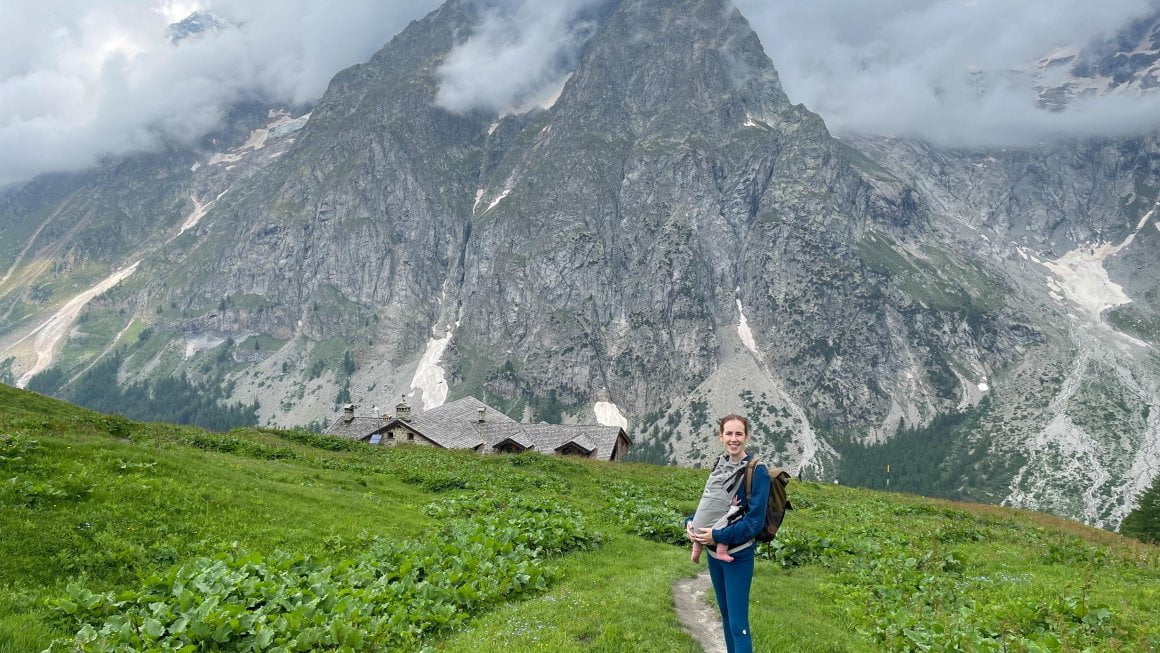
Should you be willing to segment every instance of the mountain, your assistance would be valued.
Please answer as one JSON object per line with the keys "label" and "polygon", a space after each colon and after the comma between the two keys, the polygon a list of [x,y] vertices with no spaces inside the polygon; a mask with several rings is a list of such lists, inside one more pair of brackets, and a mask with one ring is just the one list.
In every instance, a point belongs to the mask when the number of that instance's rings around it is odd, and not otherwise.
{"label": "mountain", "polygon": [[[232,402],[256,403],[261,424],[319,424],[344,402],[390,406],[404,393],[424,408],[471,394],[526,421],[627,420],[639,457],[696,466],[711,457],[714,416],[740,411],[753,421],[755,449],[810,479],[876,479],[880,461],[912,479],[918,491],[1037,507],[1110,527],[1120,522],[1160,468],[1160,377],[1156,283],[1156,137],[1059,143],[1025,150],[969,152],[872,137],[834,139],[819,116],[785,97],[775,68],[745,19],[726,2],[598,2],[580,17],[589,27],[559,94],[529,111],[453,113],[439,106],[440,66],[482,24],[479,4],[453,0],[404,30],[366,63],[339,72],[312,111],[250,106],[199,148],[130,157],[87,173],[45,176],[1,194],[0,375],[86,404],[103,403],[118,385],[152,396],[159,380],[181,375]],[[87,288],[91,302],[66,303]]]}
{"label": "mountain", "polygon": [[1037,61],[1032,70],[1041,107],[1059,111],[1077,99],[1099,95],[1147,92],[1160,86],[1160,12],[1154,12],[1133,22],[1124,29],[1108,37],[1095,40],[1081,47],[1062,47]]}
{"label": "mountain", "polygon": [[167,32],[170,42],[176,44],[184,40],[198,37],[206,33],[212,33],[219,32],[229,27],[229,23],[212,12],[206,11],[195,11],[185,18],[168,26]]}

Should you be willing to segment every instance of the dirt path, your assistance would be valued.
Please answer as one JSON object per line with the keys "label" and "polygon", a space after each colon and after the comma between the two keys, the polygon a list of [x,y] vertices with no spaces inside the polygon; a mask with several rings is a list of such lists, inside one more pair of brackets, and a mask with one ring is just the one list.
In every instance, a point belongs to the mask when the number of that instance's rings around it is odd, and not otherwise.
{"label": "dirt path", "polygon": [[702,572],[696,577],[678,580],[673,586],[674,605],[679,619],[688,633],[700,643],[705,653],[726,653],[726,649],[722,625],[719,614],[715,607],[705,602],[705,594],[711,590],[711,581],[707,570]]}

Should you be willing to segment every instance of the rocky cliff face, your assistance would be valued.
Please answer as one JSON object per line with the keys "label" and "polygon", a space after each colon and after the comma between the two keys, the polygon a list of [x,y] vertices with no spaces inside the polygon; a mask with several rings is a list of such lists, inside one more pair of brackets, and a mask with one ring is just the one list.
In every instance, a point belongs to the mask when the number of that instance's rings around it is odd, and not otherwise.
{"label": "rocky cliff face", "polygon": [[1083,46],[1061,48],[1038,61],[1030,72],[1042,107],[1058,111],[1064,110],[1072,102],[1102,94],[1147,92],[1160,86],[1160,11],[1131,22],[1126,29]]}
{"label": "rocky cliff face", "polygon": [[[1047,508],[1113,525],[1160,463],[1154,326],[1156,222],[1141,221],[1156,201],[1155,138],[1059,145],[1018,152],[944,152],[907,142],[832,138],[820,118],[788,100],[755,34],[728,2],[624,1],[593,5],[591,31],[562,90],[549,105],[518,114],[451,113],[437,105],[440,63],[479,24],[478,5],[453,0],[405,30],[367,63],[341,72],[308,117],[255,112],[206,150],[137,158],[79,178],[39,180],[0,197],[5,257],[15,272],[0,287],[6,317],[0,372],[15,380],[32,365],[31,338],[13,346],[58,307],[68,293],[36,299],[36,287],[58,277],[31,267],[33,258],[58,271],[71,259],[91,267],[91,277],[73,275],[77,288],[139,258],[134,274],[88,306],[86,326],[76,328],[53,362],[72,379],[115,346],[124,348],[123,381],[183,373],[228,383],[235,399],[259,401],[263,422],[294,425],[329,417],[339,400],[386,406],[403,393],[428,406],[473,393],[518,418],[593,421],[595,402],[612,402],[628,419],[637,448],[654,459],[696,465],[711,456],[714,415],[743,411],[755,422],[755,448],[804,474],[832,479],[868,445],[958,408],[981,416],[955,447],[970,462],[947,466],[963,495]],[[95,238],[103,247],[74,254],[87,223],[132,236]],[[1086,474],[1087,490],[1075,492],[1075,473]]]}
{"label": "rocky cliff face", "polygon": [[[773,67],[743,18],[721,6],[672,7],[632,4],[619,7],[601,28],[555,105],[533,118],[490,177],[482,181],[467,252],[461,311],[444,321],[462,321],[449,350],[460,354],[456,380],[504,394],[549,390],[574,413],[595,399],[609,398],[636,416],[669,404],[638,432],[645,438],[662,438],[662,420],[676,460],[695,463],[705,456],[705,426],[688,420],[687,403],[710,401],[714,413],[738,405],[740,388],[733,388],[734,366],[723,365],[723,349],[743,348],[751,359],[745,387],[767,396],[769,410],[794,412],[799,428],[770,429],[763,447],[781,446],[802,465],[833,471],[831,448],[811,432],[811,420],[847,438],[874,439],[893,431],[903,419],[914,425],[961,402],[957,365],[973,380],[1003,362],[1016,344],[1035,339],[1034,329],[1016,328],[1000,297],[981,301],[981,291],[926,264],[911,274],[897,243],[922,238],[930,229],[930,209],[909,185],[830,136],[819,118],[784,98]],[[751,334],[744,341],[736,329],[744,318]],[[641,33],[662,35],[642,42],[629,37]]]}
{"label": "rocky cliff face", "polygon": [[1154,267],[1160,245],[1157,208],[1160,155],[1154,134],[1142,138],[1059,143],[1021,151],[959,152],[934,150],[919,143],[870,138],[856,139],[855,145],[910,182],[936,207],[942,242],[973,250],[1005,279],[1029,324],[1034,324],[1043,337],[1004,369],[995,380],[988,412],[971,436],[973,449],[988,452],[973,469],[978,476],[1003,479],[979,497],[1078,516],[1092,523],[1117,524],[1158,471],[1160,369],[1155,352],[1160,340]]}

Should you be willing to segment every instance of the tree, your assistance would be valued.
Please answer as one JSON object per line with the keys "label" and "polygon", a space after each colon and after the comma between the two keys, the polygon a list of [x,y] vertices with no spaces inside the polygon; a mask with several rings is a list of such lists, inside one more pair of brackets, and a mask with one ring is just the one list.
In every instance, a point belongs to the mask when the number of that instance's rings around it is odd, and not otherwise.
{"label": "tree", "polygon": [[1160,543],[1160,474],[1154,478],[1151,487],[1142,496],[1136,509],[1125,518],[1120,527],[1121,534],[1127,535],[1145,542],[1153,542]]}

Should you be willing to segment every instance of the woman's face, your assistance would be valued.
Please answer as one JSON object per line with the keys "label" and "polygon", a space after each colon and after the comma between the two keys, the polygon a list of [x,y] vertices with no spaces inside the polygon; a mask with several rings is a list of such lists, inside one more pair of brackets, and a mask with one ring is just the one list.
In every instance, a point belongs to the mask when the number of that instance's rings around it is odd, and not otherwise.
{"label": "woman's face", "polygon": [[728,420],[724,424],[719,435],[719,438],[724,446],[726,453],[733,457],[741,455],[744,451],[745,444],[748,438],[748,434],[743,423],[739,420]]}

